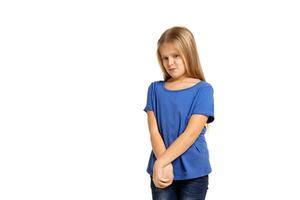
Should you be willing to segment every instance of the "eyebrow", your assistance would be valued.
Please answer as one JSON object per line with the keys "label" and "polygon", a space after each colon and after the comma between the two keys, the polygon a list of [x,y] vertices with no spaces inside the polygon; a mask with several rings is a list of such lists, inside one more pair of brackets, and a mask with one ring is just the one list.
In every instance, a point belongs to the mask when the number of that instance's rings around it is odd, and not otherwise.
{"label": "eyebrow", "polygon": [[[171,52],[170,55],[179,55],[179,52]],[[166,57],[166,55],[162,54],[161,55],[162,57]]]}

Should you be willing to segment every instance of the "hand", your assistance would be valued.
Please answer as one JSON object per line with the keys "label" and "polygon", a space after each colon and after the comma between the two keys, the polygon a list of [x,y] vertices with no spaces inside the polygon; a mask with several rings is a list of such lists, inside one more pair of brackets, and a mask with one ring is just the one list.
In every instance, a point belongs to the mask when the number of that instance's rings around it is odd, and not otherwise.
{"label": "hand", "polygon": [[173,171],[173,167],[172,163],[168,164],[167,166],[163,167],[163,178],[165,178],[169,180],[173,180],[171,182],[173,181],[174,177]]}
{"label": "hand", "polygon": [[173,171],[173,167],[172,163],[168,164],[167,166],[163,167],[159,161],[160,160],[156,160],[153,167],[153,181],[156,187],[160,188],[164,188],[172,184],[174,178]]}

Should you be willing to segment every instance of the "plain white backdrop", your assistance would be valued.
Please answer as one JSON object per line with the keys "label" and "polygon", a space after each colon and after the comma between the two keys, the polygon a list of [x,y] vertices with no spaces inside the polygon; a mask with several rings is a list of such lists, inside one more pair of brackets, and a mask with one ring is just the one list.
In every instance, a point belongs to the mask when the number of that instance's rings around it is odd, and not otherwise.
{"label": "plain white backdrop", "polygon": [[268,1],[264,0],[246,1],[137,1],[130,0],[124,1],[30,1],[1,1],[0,6],[0,200],[61,200],[112,199],[151,200],[150,179],[146,171],[151,148],[145,111],[147,88],[152,81],[163,79],[155,54],[157,40],[164,30],[176,25],[185,26],[192,31],[196,39],[201,63],[207,80],[214,87],[215,107],[215,120],[212,124],[207,137],[213,171],[210,175],[210,182],[207,200],[251,200],[282,199],[293,200],[300,199],[299,188],[300,181],[299,144],[299,82],[300,52],[299,7],[296,1]]}

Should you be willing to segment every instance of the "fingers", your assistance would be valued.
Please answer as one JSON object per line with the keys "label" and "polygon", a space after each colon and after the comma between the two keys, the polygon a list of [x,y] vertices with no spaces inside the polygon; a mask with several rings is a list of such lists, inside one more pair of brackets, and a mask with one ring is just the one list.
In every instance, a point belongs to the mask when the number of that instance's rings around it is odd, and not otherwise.
{"label": "fingers", "polygon": [[168,182],[160,182],[160,181],[154,185],[156,185],[156,187],[161,188],[165,188],[172,184],[172,180]]}
{"label": "fingers", "polygon": [[162,177],[160,177],[158,178],[159,182],[161,182],[166,183],[170,181],[170,179]]}
{"label": "fingers", "polygon": [[160,188],[164,188],[172,184],[173,180],[174,179],[165,179],[164,177],[164,181],[159,180],[161,179],[155,179],[154,177],[153,181],[156,187]]}

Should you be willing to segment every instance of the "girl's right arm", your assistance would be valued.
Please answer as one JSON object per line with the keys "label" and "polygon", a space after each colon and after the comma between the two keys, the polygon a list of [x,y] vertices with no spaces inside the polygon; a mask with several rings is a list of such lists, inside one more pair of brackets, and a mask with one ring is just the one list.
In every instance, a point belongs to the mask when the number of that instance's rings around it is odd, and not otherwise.
{"label": "girl's right arm", "polygon": [[150,136],[151,141],[152,149],[156,157],[157,158],[158,158],[166,151],[166,147],[165,146],[162,138],[159,132],[156,119],[153,111],[147,111],[148,125]]}
{"label": "girl's right arm", "polygon": [[[153,111],[147,111],[148,125],[150,136],[151,141],[152,149],[157,159],[166,151],[166,148],[158,129],[156,118]],[[173,173],[173,166],[171,162],[170,164],[163,168],[162,174],[162,177],[157,179],[157,177],[155,173],[155,171],[153,175],[154,179],[153,180],[155,185],[160,188],[164,188],[170,185],[173,181],[174,176]]]}

